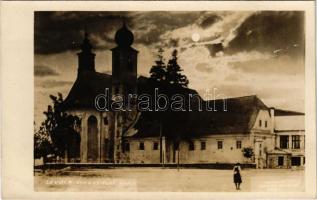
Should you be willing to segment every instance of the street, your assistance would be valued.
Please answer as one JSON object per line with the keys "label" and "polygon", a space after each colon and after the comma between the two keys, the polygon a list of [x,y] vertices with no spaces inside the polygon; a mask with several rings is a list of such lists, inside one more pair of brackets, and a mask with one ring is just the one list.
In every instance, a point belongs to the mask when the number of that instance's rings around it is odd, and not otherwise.
{"label": "street", "polygon": [[133,191],[144,192],[157,192],[161,191],[170,192],[261,192],[299,192],[304,191],[305,187],[304,174],[304,170],[278,169],[248,169],[242,170],[242,181],[241,190],[235,190],[232,174],[232,170],[200,169],[185,169],[151,168],[118,168],[114,169],[83,169],[77,170],[73,169],[55,170],[49,170],[44,173],[36,172],[34,182],[35,191],[114,191],[129,192]]}

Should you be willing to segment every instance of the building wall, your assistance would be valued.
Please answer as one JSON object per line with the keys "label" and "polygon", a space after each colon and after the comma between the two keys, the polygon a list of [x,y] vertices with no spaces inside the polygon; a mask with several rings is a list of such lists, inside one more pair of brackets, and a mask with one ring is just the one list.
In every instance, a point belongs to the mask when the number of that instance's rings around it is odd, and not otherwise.
{"label": "building wall", "polygon": [[[239,133],[235,134],[214,134],[198,138],[194,138],[188,141],[181,141],[179,144],[179,151],[175,149],[173,142],[164,139],[162,145],[162,158],[165,163],[237,163],[256,163],[257,167],[262,168],[266,167],[281,168],[286,168],[290,166],[292,156],[301,157],[301,166],[304,162],[305,136],[305,131],[284,131],[272,132],[274,125],[267,110],[260,110],[257,116],[255,116],[253,127],[250,133],[246,134]],[[109,112],[104,113],[86,109],[82,110],[70,111],[67,113],[78,116],[81,120],[80,133],[81,140],[80,147],[80,162],[113,162],[115,150],[114,141],[114,129],[115,122],[113,113]],[[148,138],[136,139],[130,138],[126,141],[130,144],[130,151],[124,151],[120,162],[125,163],[161,163],[160,152],[160,138]],[[95,116],[97,120],[98,134],[98,160],[92,161],[87,158],[88,146],[88,117]],[[285,155],[285,166],[278,166],[278,156],[274,154],[267,154],[267,151],[274,150],[275,147],[279,148],[281,135],[289,135],[289,147],[287,150],[292,152],[290,156]],[[252,160],[244,157],[242,151],[243,147],[252,147],[255,155]],[[300,149],[291,149],[292,142],[291,135],[300,135]],[[154,151],[153,146],[154,142],[158,142],[158,149]],[[223,149],[218,149],[218,141],[222,141]],[[190,142],[194,142],[194,150],[189,150]],[[144,150],[139,149],[140,142],[144,142]],[[237,141],[241,141],[241,148],[237,148]],[[201,149],[201,142],[205,142],[205,149]]]}
{"label": "building wall", "polygon": [[[281,136],[288,136],[288,148],[283,148],[292,151],[294,153],[304,153],[305,149],[305,132],[303,131],[286,131],[284,132],[277,132],[276,135],[276,147],[281,148],[280,144],[280,140]],[[300,148],[298,149],[293,149],[292,146],[292,136],[295,136],[298,135],[300,139]]]}
{"label": "building wall", "polygon": [[255,131],[260,131],[269,133],[269,132],[273,133],[272,129],[273,125],[272,123],[270,114],[268,110],[259,110],[258,114],[252,128]]}
{"label": "building wall", "polygon": [[251,131],[251,136],[253,143],[252,143],[254,151],[254,161],[258,169],[259,168],[265,168],[267,165],[267,152],[273,150],[274,148],[275,142],[274,131],[274,123],[271,119],[270,111],[266,110],[259,110],[258,114],[254,122],[253,127]]}
{"label": "building wall", "polygon": [[[189,142],[183,141],[180,145],[180,163],[236,163],[238,162],[243,163],[252,162],[244,157],[242,152],[242,148],[251,146],[250,139],[249,135],[240,134],[224,135],[218,135],[214,135],[207,137],[199,138],[191,140],[194,142],[194,150],[189,150]],[[204,150],[201,149],[201,142],[206,142],[206,149]],[[241,140],[241,148],[236,148],[236,142]],[[222,149],[218,149],[218,141],[222,143]]]}
{"label": "building wall", "polygon": [[[128,139],[127,142],[130,146],[130,150],[129,151],[125,151],[126,159],[126,163],[138,163],[136,164],[143,163],[147,164],[154,163],[160,163],[160,139],[158,138],[145,138],[143,139]],[[156,150],[153,149],[154,142],[158,142],[158,149]],[[142,141],[144,144],[144,150],[140,150],[139,146]]]}
{"label": "building wall", "polygon": [[[289,167],[297,167],[292,164],[291,159],[294,157],[300,157],[300,165],[301,167],[305,165],[304,158],[305,160],[305,132],[303,131],[286,131],[284,132],[278,132],[276,136],[277,146],[277,147],[291,154],[287,159],[288,159]],[[298,135],[300,139],[300,148],[296,149],[297,148],[292,148],[292,136],[294,135]],[[284,148],[282,149],[280,146],[280,140],[281,136],[288,136],[288,148]]]}
{"label": "building wall", "polygon": [[[165,163],[177,163],[179,158],[179,163],[238,163],[236,162],[245,163],[251,163],[252,161],[244,157],[242,152],[242,148],[251,146],[250,142],[250,138],[248,134],[240,134],[224,135],[220,134],[206,137],[198,138],[190,140],[194,143],[194,150],[189,150],[189,141],[181,141],[179,145],[179,157],[177,149],[174,152],[174,146],[172,142],[166,141]],[[129,156],[129,163],[160,163],[160,138],[145,138],[143,139],[129,139],[130,147],[130,151],[125,153]],[[144,142],[145,150],[139,150],[139,142]],[[153,142],[158,142],[159,146],[158,150],[153,150]],[[218,149],[218,141],[223,141],[223,149]],[[206,143],[205,150],[201,150],[201,143],[202,141]],[[241,148],[236,148],[236,141],[241,141]]]}
{"label": "building wall", "polygon": [[[285,169],[290,168],[291,164],[291,155],[289,154],[269,154],[268,157],[268,168],[276,168]],[[281,157],[283,158],[283,165],[279,165],[278,161],[280,156]]]}
{"label": "building wall", "polygon": [[283,131],[288,130],[305,130],[305,115],[293,115],[291,116],[275,116],[275,130]]}
{"label": "building wall", "polygon": [[[91,109],[84,109],[80,110],[74,110],[66,112],[72,115],[77,116],[81,119],[80,129],[79,127],[81,140],[80,143],[80,162],[84,163],[89,162],[107,162],[107,160],[111,159],[111,155],[109,155],[109,150],[111,154],[111,149],[113,148],[111,145],[107,144],[107,139],[111,144],[112,132],[113,117],[111,112],[99,112],[95,110]],[[91,115],[92,116],[96,117],[97,121],[98,135],[97,134],[98,142],[97,141],[98,148],[98,158],[96,161],[92,161],[88,159],[87,155],[88,151],[88,119]]]}
{"label": "building wall", "polygon": [[[279,151],[283,151],[285,153],[276,154],[278,153],[273,153],[268,155],[268,162],[269,168],[302,168],[305,164],[305,130],[304,132],[305,126],[305,115],[295,115],[291,116],[287,115],[287,116],[274,116],[275,146]],[[296,136],[294,135],[299,136],[300,142],[300,148],[292,148],[292,136]],[[288,136],[288,144],[287,148],[283,148],[280,146],[281,136]],[[292,159],[298,159],[300,163],[299,162],[299,166],[295,166],[295,163],[292,163]],[[279,165],[278,162],[279,157],[283,157],[283,165]]]}

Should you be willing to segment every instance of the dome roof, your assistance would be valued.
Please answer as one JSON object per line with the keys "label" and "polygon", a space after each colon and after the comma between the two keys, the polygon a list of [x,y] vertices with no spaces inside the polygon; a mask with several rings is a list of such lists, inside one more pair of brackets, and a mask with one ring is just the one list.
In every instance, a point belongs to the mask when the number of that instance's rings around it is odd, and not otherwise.
{"label": "dome roof", "polygon": [[126,27],[125,22],[122,27],[116,32],[115,36],[115,40],[119,47],[120,46],[127,47],[127,46],[131,46],[134,40],[134,36],[132,32]]}

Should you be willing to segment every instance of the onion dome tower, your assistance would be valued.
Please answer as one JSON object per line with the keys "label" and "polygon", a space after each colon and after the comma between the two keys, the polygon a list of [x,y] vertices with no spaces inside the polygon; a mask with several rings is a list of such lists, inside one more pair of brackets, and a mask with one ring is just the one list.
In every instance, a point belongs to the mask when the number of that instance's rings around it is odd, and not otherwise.
{"label": "onion dome tower", "polygon": [[124,22],[123,25],[116,33],[114,38],[117,45],[117,47],[111,49],[112,53],[112,93],[113,97],[117,96],[121,96],[124,102],[128,102],[128,106],[119,111],[114,112],[114,121],[115,121],[113,138],[114,140],[114,148],[114,162],[117,163],[124,162],[126,154],[124,152],[124,134],[127,126],[133,117],[128,117],[131,115],[135,117],[137,113],[135,109],[135,100],[129,98],[129,95],[137,94],[137,57],[138,51],[131,47],[133,43],[134,39],[133,33],[128,29]]}
{"label": "onion dome tower", "polygon": [[128,29],[125,23],[123,23],[123,26],[116,32],[115,37],[115,42],[116,42],[118,46],[123,47],[128,47],[132,45],[134,41],[134,36],[132,32]]}
{"label": "onion dome tower", "polygon": [[132,32],[128,29],[125,23],[123,23],[122,27],[116,32],[115,37],[115,41],[118,47],[111,49],[112,53],[112,77],[114,89],[112,94],[119,94],[124,95],[136,93],[137,71],[137,57],[138,51],[131,47],[134,41],[134,36]]}

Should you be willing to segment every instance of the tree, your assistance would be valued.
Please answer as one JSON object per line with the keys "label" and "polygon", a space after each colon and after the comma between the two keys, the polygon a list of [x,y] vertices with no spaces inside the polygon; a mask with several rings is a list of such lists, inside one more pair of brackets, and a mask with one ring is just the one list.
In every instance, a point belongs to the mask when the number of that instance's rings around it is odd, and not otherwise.
{"label": "tree", "polygon": [[74,142],[74,140],[78,140],[78,133],[75,128],[77,124],[77,127],[80,123],[80,119],[78,117],[70,115],[63,111],[62,107],[63,101],[62,94],[58,93],[58,97],[51,95],[50,94],[50,98],[53,102],[53,106],[48,105],[47,111],[43,112],[46,118],[42,123],[38,131],[35,132],[34,137],[34,151],[37,156],[45,156],[51,153],[56,155],[63,156],[65,152],[65,150],[72,149],[72,145]]}
{"label": "tree", "polygon": [[250,159],[254,156],[253,148],[249,147],[246,147],[242,149],[243,156]]}
{"label": "tree", "polygon": [[34,134],[34,158],[39,158],[44,157],[44,159],[47,155],[52,153],[53,151],[53,145],[50,136],[45,128],[43,122],[39,129]]}
{"label": "tree", "polygon": [[177,62],[177,54],[178,54],[177,50],[174,50],[172,53],[172,58],[169,60],[166,71],[166,80],[169,84],[173,84],[182,86],[183,87],[187,87],[189,82],[186,76],[180,73],[183,71]]}
{"label": "tree", "polygon": [[153,65],[150,71],[150,78],[153,80],[157,81],[161,81],[165,80],[166,70],[166,66],[164,62],[163,55],[162,55],[164,51],[162,48],[159,48],[157,57],[159,58],[155,61],[156,65]]}

